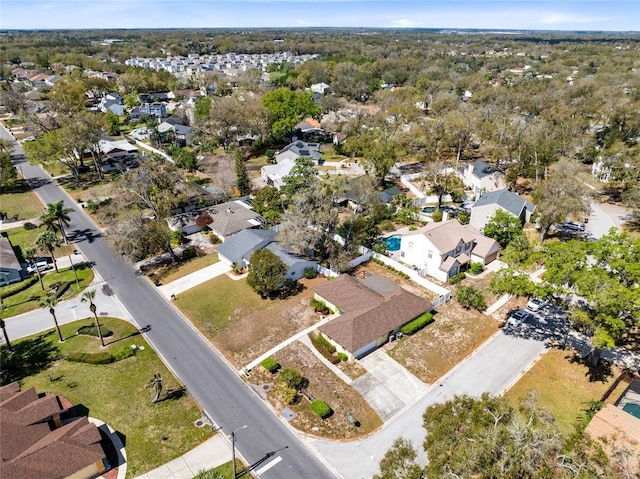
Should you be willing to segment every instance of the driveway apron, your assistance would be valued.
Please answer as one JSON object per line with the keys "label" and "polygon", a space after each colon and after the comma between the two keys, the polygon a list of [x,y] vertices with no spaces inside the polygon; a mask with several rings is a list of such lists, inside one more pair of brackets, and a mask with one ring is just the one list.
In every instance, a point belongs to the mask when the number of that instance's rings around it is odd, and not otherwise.
{"label": "driveway apron", "polygon": [[379,349],[359,360],[360,365],[367,370],[366,374],[353,381],[352,385],[366,400],[369,404],[379,415],[383,421],[387,421],[406,406],[414,402],[426,392],[428,386],[418,379],[385,353],[383,349]]}

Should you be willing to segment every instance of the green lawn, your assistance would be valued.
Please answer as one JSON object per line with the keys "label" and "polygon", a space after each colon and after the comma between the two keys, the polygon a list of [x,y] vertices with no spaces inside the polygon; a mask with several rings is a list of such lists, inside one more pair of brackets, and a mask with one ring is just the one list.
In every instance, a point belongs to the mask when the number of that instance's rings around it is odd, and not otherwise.
{"label": "green lawn", "polygon": [[576,361],[573,350],[566,350],[552,349],[545,354],[522,379],[511,388],[506,394],[514,406],[518,404],[521,398],[524,398],[529,390],[534,390],[537,394],[539,405],[554,415],[560,430],[566,433],[571,432],[578,418],[587,409],[589,401],[594,400],[598,401],[620,373],[616,368],[608,369],[607,363],[601,362],[600,366],[593,371],[581,361]]}
{"label": "green lawn", "polygon": [[[178,295],[176,303],[179,309],[202,330],[207,327],[207,323],[211,323],[211,329],[218,332],[226,330],[232,322],[236,311],[241,310],[245,315],[252,311],[264,308],[264,303],[250,286],[246,284],[246,279],[235,281],[224,275],[208,281]],[[217,300],[221,298],[226,298],[229,300]]]}
{"label": "green lawn", "polygon": [[[201,416],[198,406],[187,394],[152,405],[150,391],[144,387],[155,373],[161,374],[164,382],[164,391],[178,390],[181,386],[134,327],[127,322],[112,318],[100,318],[101,325],[114,332],[113,336],[105,338],[107,345],[105,350],[113,354],[119,351],[130,351],[133,344],[139,348],[134,356],[107,365],[93,365],[60,359],[44,367],[40,364],[39,371],[28,370],[29,375],[20,380],[23,390],[34,386],[39,393],[50,392],[62,395],[76,405],[83,405],[91,416],[104,421],[124,436],[128,465],[126,478],[130,478],[151,470],[181,455],[206,440],[211,434],[210,428],[196,428],[193,423]],[[59,343],[54,329],[14,343],[14,362],[17,370],[32,362],[24,359],[47,349],[58,350],[62,357],[72,352],[85,351],[102,352],[98,338],[75,335],[80,326],[93,324],[93,320],[81,320],[61,327],[65,342]],[[1,350],[3,368],[9,367],[4,344]],[[15,378],[3,376],[4,382]],[[161,441],[161,436],[167,436],[167,441]]]}
{"label": "green lawn", "polygon": [[44,207],[34,192],[30,190],[25,180],[19,180],[14,188],[8,192],[3,192],[0,196],[0,210],[8,216],[6,217],[13,218],[16,214],[19,220],[26,220],[38,218],[44,213]]}
{"label": "green lawn", "polygon": [[158,277],[161,280],[162,284],[166,284],[176,280],[201,269],[216,263],[219,261],[218,255],[214,253],[194,258],[183,263],[171,264],[160,269],[154,277]]}
{"label": "green lawn", "polygon": [[[2,232],[2,234],[8,237],[13,247],[19,246],[23,252],[28,247],[33,246],[38,235],[44,231],[44,228],[40,227],[34,229],[28,230],[23,227],[17,227]],[[54,250],[54,256],[56,257],[69,254],[73,251],[73,246],[69,245],[66,245],[60,240],[60,246]],[[48,254],[41,254],[41,256],[48,256]]]}
{"label": "green lawn", "polygon": [[87,265],[79,265],[75,267],[78,280],[78,285],[76,285],[74,273],[71,268],[60,270],[60,273],[50,272],[43,275],[44,292],[42,289],[39,281],[35,280],[31,286],[24,290],[11,295],[11,293],[24,284],[25,281],[0,288],[0,295],[6,308],[3,315],[4,318],[14,316],[40,308],[40,301],[44,297],[54,284],[62,282],[70,282],[69,290],[63,296],[61,300],[67,299],[74,296],[91,284],[93,280],[94,276],[93,270]]}

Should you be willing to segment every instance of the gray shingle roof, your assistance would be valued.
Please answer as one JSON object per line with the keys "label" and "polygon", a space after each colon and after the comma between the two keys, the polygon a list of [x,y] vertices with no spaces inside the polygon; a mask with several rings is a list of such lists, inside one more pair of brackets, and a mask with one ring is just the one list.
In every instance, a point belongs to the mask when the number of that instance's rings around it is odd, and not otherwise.
{"label": "gray shingle roof", "polygon": [[495,204],[501,207],[515,216],[519,217],[523,209],[533,212],[535,206],[530,202],[512,192],[505,189],[485,193],[476,201],[472,207]]}
{"label": "gray shingle roof", "polygon": [[217,247],[217,252],[236,264],[241,265],[243,258],[249,260],[252,254],[257,250],[274,241],[277,232],[269,230],[244,229]]}

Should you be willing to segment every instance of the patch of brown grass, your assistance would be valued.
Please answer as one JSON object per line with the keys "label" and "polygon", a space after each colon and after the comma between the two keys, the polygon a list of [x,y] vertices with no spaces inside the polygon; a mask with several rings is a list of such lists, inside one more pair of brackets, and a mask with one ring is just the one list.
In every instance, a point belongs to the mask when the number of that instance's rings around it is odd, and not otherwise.
{"label": "patch of brown grass", "polygon": [[439,307],[434,316],[435,321],[411,336],[406,336],[398,342],[388,351],[389,355],[422,381],[428,384],[434,383],[462,360],[468,356],[498,330],[499,324],[496,320],[473,310],[465,310],[454,299]]}
{"label": "patch of brown grass", "polygon": [[175,303],[196,326],[238,370],[251,361],[294,334],[316,323],[320,318],[308,305],[315,286],[326,280],[319,278],[311,280],[303,279],[299,281],[303,289],[299,294],[285,299],[263,299],[246,284],[246,279],[235,281],[224,275],[204,283],[179,295]]}
{"label": "patch of brown grass", "polygon": [[[383,424],[380,417],[356,391],[346,384],[324,365],[315,356],[305,345],[299,342],[294,342],[274,355],[274,359],[284,368],[296,369],[308,382],[306,392],[315,399],[323,399],[332,409],[334,414],[322,420],[310,410],[310,401],[301,394],[295,404],[290,405],[282,402],[273,390],[277,382],[277,373],[272,375],[261,367],[255,368],[251,374],[251,382],[260,386],[267,384],[272,386],[267,396],[270,403],[279,413],[285,408],[292,410],[296,415],[290,422],[296,429],[315,436],[338,439],[353,439],[369,434]],[[354,419],[359,423],[358,427],[348,422],[346,413],[352,413]]]}

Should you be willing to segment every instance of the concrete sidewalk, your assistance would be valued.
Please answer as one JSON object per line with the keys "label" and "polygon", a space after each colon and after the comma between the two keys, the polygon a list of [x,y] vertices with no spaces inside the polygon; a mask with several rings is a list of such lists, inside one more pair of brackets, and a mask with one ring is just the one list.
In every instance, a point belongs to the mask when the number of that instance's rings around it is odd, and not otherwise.
{"label": "concrete sidewalk", "polygon": [[220,261],[169,283],[158,287],[159,292],[166,298],[169,299],[173,295],[177,295],[211,279],[227,273],[232,270],[229,266]]}
{"label": "concrete sidewalk", "polygon": [[171,461],[156,469],[136,477],[136,479],[191,479],[200,471],[214,468],[231,461],[232,457],[229,441],[223,435],[219,433],[182,456]]}

